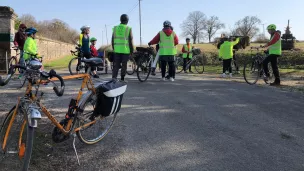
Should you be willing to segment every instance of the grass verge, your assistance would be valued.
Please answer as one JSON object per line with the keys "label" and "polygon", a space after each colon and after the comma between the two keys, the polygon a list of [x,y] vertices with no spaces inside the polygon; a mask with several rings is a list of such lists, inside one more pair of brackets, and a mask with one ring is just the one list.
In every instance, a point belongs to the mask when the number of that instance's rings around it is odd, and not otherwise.
{"label": "grass verge", "polygon": [[76,56],[74,56],[68,55],[70,56],[66,56],[55,60],[45,62],[44,65],[45,68],[59,69],[62,68],[68,68],[68,65],[71,59],[75,57]]}

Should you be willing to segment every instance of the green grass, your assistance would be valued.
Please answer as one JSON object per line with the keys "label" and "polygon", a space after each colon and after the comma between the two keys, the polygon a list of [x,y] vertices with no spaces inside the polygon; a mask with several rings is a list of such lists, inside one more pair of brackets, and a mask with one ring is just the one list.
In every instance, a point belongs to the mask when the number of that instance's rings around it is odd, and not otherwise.
{"label": "green grass", "polygon": [[68,65],[71,59],[75,57],[76,56],[74,56],[68,55],[70,56],[66,56],[55,60],[45,62],[44,65],[45,68],[59,69],[60,68],[68,68]]}

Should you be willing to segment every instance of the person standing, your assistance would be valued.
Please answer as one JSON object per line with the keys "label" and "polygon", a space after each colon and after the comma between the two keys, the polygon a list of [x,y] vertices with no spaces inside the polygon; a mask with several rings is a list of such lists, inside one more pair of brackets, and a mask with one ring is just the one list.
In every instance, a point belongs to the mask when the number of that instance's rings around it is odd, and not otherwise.
{"label": "person standing", "polygon": [[[93,56],[91,56],[90,45],[90,39],[89,35],[90,31],[90,26],[84,26],[82,27],[81,28],[81,33],[79,37],[79,44],[83,53],[83,57],[89,59]],[[94,79],[95,78],[99,78],[99,77],[96,72],[96,67],[91,67],[91,71],[92,71]],[[77,70],[76,68],[77,73],[79,71],[78,66],[79,66],[81,62],[80,60],[82,59],[78,59]],[[87,72],[87,67],[86,70]]]}
{"label": "person standing", "polygon": [[117,79],[118,72],[121,65],[121,79],[123,82],[126,74],[127,67],[127,63],[134,50],[133,43],[133,39],[132,28],[128,26],[127,26],[129,19],[128,15],[126,14],[122,14],[120,18],[121,23],[113,28],[112,41],[112,47],[114,52],[113,69],[112,77],[113,79]]}
{"label": "person standing", "polygon": [[[190,42],[190,38],[186,38],[186,43],[183,47],[182,49],[183,57],[183,69],[185,73],[187,73],[186,68],[187,62],[191,60],[193,56],[192,49],[194,48],[192,44]],[[192,73],[191,69],[191,65],[190,64],[189,71],[191,73]]]}
{"label": "person standing", "polygon": [[263,65],[265,73],[266,73],[267,79],[270,77],[268,65],[269,62],[271,62],[273,72],[275,77],[275,81],[272,83],[269,84],[272,86],[276,86],[280,85],[280,76],[278,66],[278,57],[280,57],[282,53],[281,39],[281,35],[280,31],[276,31],[276,25],[272,24],[267,27],[268,32],[271,36],[270,40],[267,44],[262,47],[264,48],[268,48],[269,54],[265,60],[263,61]]}
{"label": "person standing", "polygon": [[239,43],[239,38],[237,38],[234,42],[232,38],[230,38],[230,40],[227,38],[223,38],[223,42],[220,46],[219,52],[219,56],[220,60],[223,59],[223,74],[221,75],[224,79],[226,76],[226,72],[228,69],[230,78],[232,78],[232,72],[231,63],[233,56],[233,46]]}
{"label": "person standing", "polygon": [[175,56],[177,53],[176,47],[175,47],[178,43],[178,38],[174,31],[171,28],[171,22],[166,20],[163,24],[163,28],[148,44],[149,46],[155,44],[159,43],[159,53],[161,64],[162,80],[166,80],[165,76],[167,63],[168,63],[169,67],[169,76],[171,81],[174,81],[175,77],[175,66],[174,64]]}
{"label": "person standing", "polygon": [[19,61],[20,65],[24,66],[24,60],[23,56],[24,50],[24,45],[27,38],[25,31],[27,28],[25,24],[21,24],[20,23],[19,28],[18,32],[15,34],[14,41],[14,45],[19,48],[20,52],[20,57]]}

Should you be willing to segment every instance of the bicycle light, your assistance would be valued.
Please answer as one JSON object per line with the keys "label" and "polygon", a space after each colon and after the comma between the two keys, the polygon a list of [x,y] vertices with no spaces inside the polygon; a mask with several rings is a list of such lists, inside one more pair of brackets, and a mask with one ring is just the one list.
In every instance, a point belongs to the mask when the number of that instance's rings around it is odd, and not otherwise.
{"label": "bicycle light", "polygon": [[28,65],[30,69],[37,70],[38,70],[42,67],[42,63],[40,61],[36,60],[32,60],[28,63],[30,64]]}
{"label": "bicycle light", "polygon": [[29,126],[33,127],[37,127],[38,125],[38,120],[42,119],[41,118],[41,114],[38,109],[37,109],[34,107],[29,107],[28,119],[29,125]]}

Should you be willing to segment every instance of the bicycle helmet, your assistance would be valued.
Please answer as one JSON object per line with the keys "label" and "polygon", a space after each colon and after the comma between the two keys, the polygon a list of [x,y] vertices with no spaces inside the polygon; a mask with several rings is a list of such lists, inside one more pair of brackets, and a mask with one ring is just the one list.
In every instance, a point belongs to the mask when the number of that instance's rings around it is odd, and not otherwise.
{"label": "bicycle helmet", "polygon": [[165,22],[164,20],[163,27],[170,27],[171,26],[171,22],[167,20]]}
{"label": "bicycle helmet", "polygon": [[127,14],[122,14],[120,18],[121,23],[128,23],[129,19],[129,18]]}
{"label": "bicycle helmet", "polygon": [[86,29],[90,29],[90,26],[86,25],[84,26],[83,26],[79,29],[82,31],[84,31]]}
{"label": "bicycle helmet", "polygon": [[276,25],[272,24],[270,24],[267,28],[267,30],[276,30]]}
{"label": "bicycle helmet", "polygon": [[90,42],[95,41],[96,41],[98,40],[94,37],[93,36],[90,40]]}
{"label": "bicycle helmet", "polygon": [[29,28],[25,30],[27,31],[25,31],[27,35],[29,35],[37,33],[38,31],[36,28],[32,27]]}
{"label": "bicycle helmet", "polygon": [[190,40],[190,38],[186,38],[186,42],[188,40]]}

